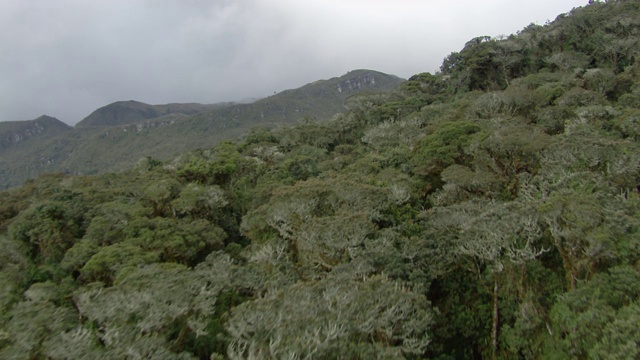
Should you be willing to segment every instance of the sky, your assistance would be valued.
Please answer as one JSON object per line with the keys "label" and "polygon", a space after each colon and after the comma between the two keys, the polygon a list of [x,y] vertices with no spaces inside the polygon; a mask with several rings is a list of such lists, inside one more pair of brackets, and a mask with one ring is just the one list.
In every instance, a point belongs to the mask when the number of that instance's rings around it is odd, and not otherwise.
{"label": "sky", "polygon": [[71,125],[77,123],[96,109],[116,101],[135,100],[151,104],[178,102],[214,103],[258,98],[315,81],[340,76],[353,69],[372,69],[406,78],[421,72],[436,72],[445,56],[461,49],[467,41],[477,36],[495,36],[512,34],[532,23],[543,25],[575,7],[587,5],[588,0],[334,0],[0,0],[0,121],[33,119],[44,114],[55,117]]}

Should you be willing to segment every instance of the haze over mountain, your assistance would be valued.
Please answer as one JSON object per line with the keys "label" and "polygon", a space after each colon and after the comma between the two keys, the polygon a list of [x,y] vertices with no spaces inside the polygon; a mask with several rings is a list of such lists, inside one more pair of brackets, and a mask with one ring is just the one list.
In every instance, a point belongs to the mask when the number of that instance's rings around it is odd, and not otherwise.
{"label": "haze over mountain", "polygon": [[246,104],[224,103],[208,105],[188,103],[184,104],[176,103],[161,105],[151,105],[136,101],[121,101],[104,106],[94,111],[72,128],[56,119],[44,116],[32,121],[0,122],[0,189],[19,184],[23,181],[44,172],[61,172],[77,174],[94,174],[100,172],[128,169],[143,157],[148,156],[158,159],[166,159],[183,151],[212,146],[221,140],[237,138],[256,125],[268,128],[295,124],[303,119],[325,120],[337,113],[345,110],[344,103],[349,96],[368,91],[391,91],[404,79],[370,70],[354,70],[340,77],[317,81],[298,88],[289,90]]}

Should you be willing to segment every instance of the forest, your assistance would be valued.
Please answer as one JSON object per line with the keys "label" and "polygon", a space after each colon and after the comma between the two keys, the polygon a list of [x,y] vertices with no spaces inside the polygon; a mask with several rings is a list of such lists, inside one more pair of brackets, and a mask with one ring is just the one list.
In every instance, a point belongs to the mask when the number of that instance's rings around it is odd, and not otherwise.
{"label": "forest", "polygon": [[474,38],[444,59],[439,72],[416,74],[392,92],[355,94],[346,101],[347,111],[327,120],[308,118],[292,127],[274,129],[256,128],[242,138],[161,161],[145,156],[129,171],[91,176],[47,174],[0,193],[0,359],[620,359],[640,358],[640,62],[640,2],[620,1],[592,2],[543,25],[533,24],[510,36]]}

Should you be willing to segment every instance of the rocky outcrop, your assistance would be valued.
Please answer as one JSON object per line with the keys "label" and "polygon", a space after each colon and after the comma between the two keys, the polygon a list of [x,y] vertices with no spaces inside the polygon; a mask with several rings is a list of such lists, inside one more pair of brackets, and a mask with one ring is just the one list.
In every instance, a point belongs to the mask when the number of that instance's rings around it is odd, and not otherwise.
{"label": "rocky outcrop", "polygon": [[349,93],[365,89],[372,89],[376,87],[376,77],[374,73],[370,72],[364,72],[366,73],[359,74],[353,77],[348,78],[342,81],[335,86],[339,93],[345,92]]}
{"label": "rocky outcrop", "polygon": [[59,134],[71,130],[72,128],[59,120],[55,118],[44,115],[36,119],[25,121],[20,121],[0,122],[0,149],[5,149],[9,147],[28,140],[32,138]]}

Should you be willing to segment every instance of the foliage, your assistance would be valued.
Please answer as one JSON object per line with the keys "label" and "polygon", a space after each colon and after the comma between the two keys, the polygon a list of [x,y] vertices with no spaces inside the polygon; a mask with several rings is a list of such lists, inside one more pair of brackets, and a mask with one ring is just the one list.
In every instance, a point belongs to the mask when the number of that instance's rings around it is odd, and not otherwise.
{"label": "foliage", "polygon": [[428,334],[432,316],[428,309],[426,300],[415,294],[399,289],[382,276],[358,281],[328,277],[322,281],[298,284],[252,302],[247,302],[234,309],[229,324],[232,341],[229,352],[230,358],[335,358],[352,357],[401,358],[405,355],[417,355],[422,353],[430,342]]}

